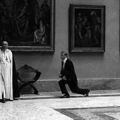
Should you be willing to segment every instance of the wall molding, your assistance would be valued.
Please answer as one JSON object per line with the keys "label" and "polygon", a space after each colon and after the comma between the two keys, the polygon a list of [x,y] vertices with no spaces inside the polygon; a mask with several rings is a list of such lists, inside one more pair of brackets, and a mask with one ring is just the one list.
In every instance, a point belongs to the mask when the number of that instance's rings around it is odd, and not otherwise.
{"label": "wall molding", "polygon": [[[78,81],[85,80],[111,80],[109,79],[116,80],[120,80],[120,78],[78,78]],[[37,81],[49,81],[47,82],[52,81],[59,81],[60,79],[61,78],[57,78],[55,79],[40,79]]]}
{"label": "wall molding", "polygon": [[[78,86],[81,88],[87,88],[93,90],[113,90],[120,89],[120,78],[78,78]],[[34,84],[40,93],[41,92],[51,92],[60,91],[59,85],[58,84],[59,78],[55,79],[40,79]],[[30,87],[26,87],[26,88],[22,90],[22,93],[31,93],[33,91]]]}

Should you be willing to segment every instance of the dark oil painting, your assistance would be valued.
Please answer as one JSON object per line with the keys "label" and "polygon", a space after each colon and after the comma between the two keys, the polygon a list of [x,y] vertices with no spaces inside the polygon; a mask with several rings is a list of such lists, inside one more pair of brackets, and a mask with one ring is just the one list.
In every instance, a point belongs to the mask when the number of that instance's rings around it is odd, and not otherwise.
{"label": "dark oil painting", "polygon": [[0,0],[0,41],[6,40],[9,44],[9,46],[12,46],[13,50],[20,51],[40,51],[53,50],[54,44],[54,0]]}
{"label": "dark oil painting", "polygon": [[69,13],[70,17],[69,22],[70,20],[69,28],[70,26],[70,52],[104,52],[105,30],[105,6],[87,5],[70,5],[70,11]]}

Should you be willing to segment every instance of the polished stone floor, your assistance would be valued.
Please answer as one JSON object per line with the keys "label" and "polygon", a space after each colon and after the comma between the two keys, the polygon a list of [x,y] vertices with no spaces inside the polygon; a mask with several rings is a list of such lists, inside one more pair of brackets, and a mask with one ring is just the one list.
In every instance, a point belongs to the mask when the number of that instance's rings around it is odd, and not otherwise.
{"label": "polished stone floor", "polygon": [[11,101],[9,101],[5,103],[0,103],[0,120],[120,120],[120,90],[115,90],[111,91],[91,91],[89,97],[85,97],[81,95],[69,93],[71,94],[71,97],[69,98],[60,98],[61,93],[60,92],[46,93],[39,93],[39,95],[32,95],[34,94],[28,95],[22,95],[19,100]]}

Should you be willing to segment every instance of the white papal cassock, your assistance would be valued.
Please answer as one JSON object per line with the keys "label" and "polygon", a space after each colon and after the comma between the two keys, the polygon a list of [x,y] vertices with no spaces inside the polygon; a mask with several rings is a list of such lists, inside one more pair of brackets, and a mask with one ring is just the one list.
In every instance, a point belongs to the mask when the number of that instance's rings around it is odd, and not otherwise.
{"label": "white papal cassock", "polygon": [[2,99],[2,94],[4,94],[4,98],[8,99],[13,100],[13,92],[12,77],[12,63],[13,65],[12,61],[13,62],[12,58],[13,59],[11,50],[7,49],[6,49],[4,53],[1,49],[0,52],[0,99]]}

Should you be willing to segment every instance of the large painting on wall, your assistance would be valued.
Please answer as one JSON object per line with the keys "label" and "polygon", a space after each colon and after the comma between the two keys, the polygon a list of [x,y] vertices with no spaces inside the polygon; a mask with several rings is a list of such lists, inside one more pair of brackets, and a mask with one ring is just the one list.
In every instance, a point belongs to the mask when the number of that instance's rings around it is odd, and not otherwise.
{"label": "large painting on wall", "polygon": [[0,0],[0,41],[1,41],[5,40],[9,42],[10,48],[14,51],[54,51],[54,26],[55,20],[54,22],[55,8],[55,1],[53,0]]}
{"label": "large painting on wall", "polygon": [[80,52],[104,52],[105,50],[105,6],[87,5],[77,5],[71,4],[69,10],[69,43],[69,49],[71,53]]}

